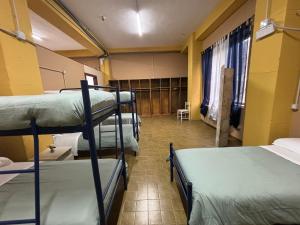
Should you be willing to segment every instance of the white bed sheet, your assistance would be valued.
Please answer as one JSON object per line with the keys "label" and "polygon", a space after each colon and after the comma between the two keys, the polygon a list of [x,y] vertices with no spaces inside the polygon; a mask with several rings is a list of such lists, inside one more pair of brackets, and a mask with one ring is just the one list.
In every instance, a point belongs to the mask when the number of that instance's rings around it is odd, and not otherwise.
{"label": "white bed sheet", "polygon": [[299,154],[288,149],[280,146],[272,145],[269,145],[265,146],[259,146],[281,157],[294,163],[298,165],[300,165],[300,154]]}
{"label": "white bed sheet", "polygon": [[[0,171],[11,170],[29,169],[29,168],[33,166],[33,162],[15,162],[7,166],[5,166],[0,168]],[[3,175],[0,175],[0,186],[1,186],[17,176],[19,174],[7,174]]]}
{"label": "white bed sheet", "polygon": [[67,146],[71,146],[72,148],[72,154],[75,156],[79,155],[78,154],[78,140],[81,135],[81,132],[77,132],[75,133],[71,133],[59,134],[53,135],[53,142],[55,146],[60,147]]}

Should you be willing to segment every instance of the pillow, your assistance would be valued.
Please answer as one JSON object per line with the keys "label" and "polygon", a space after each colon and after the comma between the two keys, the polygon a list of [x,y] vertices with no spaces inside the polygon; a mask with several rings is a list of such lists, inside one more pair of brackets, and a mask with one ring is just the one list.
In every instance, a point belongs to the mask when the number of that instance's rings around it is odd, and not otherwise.
{"label": "pillow", "polygon": [[9,159],[4,157],[0,157],[0,168],[6,166],[7,166],[13,163],[14,162]]}
{"label": "pillow", "polygon": [[300,138],[281,138],[276,140],[273,142],[273,146],[274,145],[288,149],[291,151],[295,152],[300,154]]}

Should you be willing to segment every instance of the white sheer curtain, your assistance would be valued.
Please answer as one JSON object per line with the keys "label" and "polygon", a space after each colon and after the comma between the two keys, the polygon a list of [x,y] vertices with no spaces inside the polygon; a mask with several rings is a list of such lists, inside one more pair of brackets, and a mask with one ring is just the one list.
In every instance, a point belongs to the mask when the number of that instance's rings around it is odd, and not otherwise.
{"label": "white sheer curtain", "polygon": [[219,94],[220,88],[221,70],[222,66],[226,66],[227,65],[227,61],[229,44],[229,38],[225,37],[219,41],[215,44],[213,49],[212,68],[211,77],[210,92],[209,109],[208,114],[209,118],[214,119],[212,120],[217,120],[217,117],[219,105]]}

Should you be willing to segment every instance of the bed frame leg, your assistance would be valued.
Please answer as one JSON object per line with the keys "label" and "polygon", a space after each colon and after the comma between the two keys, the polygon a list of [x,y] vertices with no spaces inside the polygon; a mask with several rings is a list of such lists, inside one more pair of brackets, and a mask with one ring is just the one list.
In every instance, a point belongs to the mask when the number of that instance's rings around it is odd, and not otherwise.
{"label": "bed frame leg", "polygon": [[137,106],[137,102],[136,97],[137,99],[137,93],[135,89],[134,92],[134,103],[135,115],[136,119],[135,117],[136,126],[135,129],[136,127],[137,141],[139,141],[139,126],[138,113]]}
{"label": "bed frame leg", "polygon": [[92,115],[90,98],[89,93],[89,89],[88,84],[86,80],[82,80],[81,83],[83,99],[84,107],[84,111],[86,123],[84,130],[84,133],[86,133],[89,142],[90,152],[90,158],[92,166],[92,170],[93,174],[95,189],[97,201],[99,215],[100,217],[100,224],[102,225],[106,225],[106,216],[104,206],[103,195],[102,191],[100,175],[98,162],[98,158],[95,139],[94,133],[94,129],[92,121]]}
{"label": "bed frame leg", "polygon": [[117,112],[118,116],[119,134],[120,142],[122,162],[123,166],[123,170],[124,186],[125,190],[127,190],[127,177],[126,166],[125,155],[125,151],[123,137],[123,132],[122,121],[121,110],[120,93],[119,89],[117,88],[116,92],[117,96]]}
{"label": "bed frame leg", "polygon": [[31,124],[33,136],[34,144],[34,175],[35,198],[35,223],[36,225],[40,225],[40,177],[39,158],[39,139],[37,126],[35,120],[31,120]]}
{"label": "bed frame leg", "polygon": [[190,218],[192,207],[192,200],[193,202],[192,195],[192,184],[193,183],[189,182],[187,184],[187,225],[188,225],[188,222]]}
{"label": "bed frame leg", "polygon": [[170,143],[170,160],[169,158],[170,164],[170,179],[172,183],[174,179],[174,170],[173,172],[174,162],[173,164],[174,152],[173,143]]}
{"label": "bed frame leg", "polygon": [[133,91],[131,88],[130,93],[131,96],[130,105],[132,117],[132,125],[134,138],[137,138],[136,131],[135,123],[134,112],[134,102],[133,95]]}

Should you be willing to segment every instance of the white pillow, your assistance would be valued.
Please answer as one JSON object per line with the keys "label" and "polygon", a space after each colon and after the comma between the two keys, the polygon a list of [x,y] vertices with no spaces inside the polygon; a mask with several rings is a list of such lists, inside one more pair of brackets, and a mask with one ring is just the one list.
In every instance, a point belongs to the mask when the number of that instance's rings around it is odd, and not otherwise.
{"label": "white pillow", "polygon": [[291,151],[295,152],[300,154],[300,138],[281,138],[276,140],[273,142],[273,146],[274,145],[288,149]]}
{"label": "white pillow", "polygon": [[14,162],[9,159],[5,157],[0,157],[0,168],[6,166],[7,166],[13,163]]}

